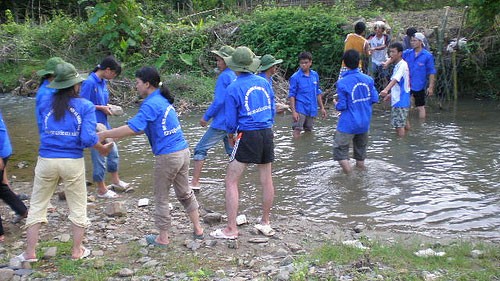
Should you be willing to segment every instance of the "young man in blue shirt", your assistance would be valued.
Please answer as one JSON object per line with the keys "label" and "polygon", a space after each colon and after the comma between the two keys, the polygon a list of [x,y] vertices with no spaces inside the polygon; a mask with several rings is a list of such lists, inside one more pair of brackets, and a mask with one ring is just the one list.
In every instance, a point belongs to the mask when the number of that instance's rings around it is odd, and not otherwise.
{"label": "young man in blue shirt", "polygon": [[270,83],[270,84],[272,88],[273,83],[272,76],[276,73],[277,69],[277,65],[283,62],[283,60],[281,59],[275,59],[272,55],[268,54],[265,55],[261,57],[261,65],[258,69],[258,75],[264,78]]}
{"label": "young man in blue shirt", "polygon": [[238,187],[239,181],[244,171],[249,163],[257,164],[263,193],[263,200],[262,205],[263,211],[260,223],[254,227],[265,235],[272,236],[274,232],[270,225],[270,212],[274,198],[274,188],[272,178],[272,163],[274,159],[274,148],[272,127],[274,123],[275,103],[273,90],[265,79],[254,74],[261,62],[249,48],[243,46],[237,48],[231,57],[225,58],[226,64],[236,72],[237,78],[227,89],[228,96],[225,103],[227,133],[230,140],[234,145],[227,171],[225,180],[226,188],[225,198],[228,221],[227,226],[223,229],[218,229],[210,233],[212,237],[222,239],[235,239],[239,236],[236,221],[238,209],[238,200],[239,196]]}
{"label": "young man in blue shirt", "polygon": [[411,37],[410,42],[412,49],[405,50],[403,53],[403,58],[407,63],[409,68],[410,74],[411,95],[414,97],[416,107],[419,113],[419,118],[424,119],[426,116],[425,103],[426,99],[426,95],[431,96],[434,94],[435,77],[436,71],[434,65],[434,58],[432,54],[424,48],[426,39],[423,34],[416,32],[413,37]]}
{"label": "young man in blue shirt", "polygon": [[389,45],[389,51],[390,61],[396,63],[389,84],[380,92],[380,96],[384,97],[384,101],[388,101],[390,98],[392,107],[391,114],[391,124],[396,130],[398,136],[403,137],[410,126],[407,119],[410,106],[410,85],[409,69],[407,63],[402,57],[403,51],[403,47],[401,43],[397,42]]}
{"label": "young man in blue shirt", "polygon": [[338,161],[344,172],[349,174],[352,170],[348,155],[350,142],[353,142],[353,155],[356,160],[356,167],[360,168],[364,168],[364,161],[366,157],[366,150],[368,142],[368,135],[372,114],[372,104],[378,102],[378,93],[375,87],[373,78],[360,72],[358,67],[360,56],[356,50],[350,49],[345,52],[343,56],[343,62],[349,70],[342,74],[342,79],[338,80],[337,85],[338,100],[334,100],[336,110],[341,113],[338,122],[333,145],[334,160]]}
{"label": "young man in blue shirt", "polygon": [[311,69],[312,61],[312,55],[308,52],[302,52],[299,56],[299,70],[292,75],[290,79],[289,94],[288,96],[292,113],[293,121],[292,127],[294,137],[299,137],[302,131],[312,131],[314,120],[318,113],[318,105],[319,105],[322,117],[326,118],[326,111],[323,104],[322,97],[322,92],[319,85],[319,76],[316,71]]}
{"label": "young man in blue shirt", "polygon": [[226,97],[226,89],[236,78],[235,73],[229,68],[226,65],[223,58],[232,55],[235,49],[230,46],[223,46],[217,51],[212,51],[216,56],[217,67],[220,72],[216,82],[214,93],[214,99],[199,122],[202,127],[206,127],[212,118],[212,123],[194,149],[194,154],[193,158],[194,162],[194,166],[191,184],[191,188],[194,190],[199,190],[201,186],[199,182],[203,165],[209,150],[222,140],[223,140],[226,153],[230,155],[232,150],[232,146],[229,143],[226,132],[225,119],[225,112],[224,105]]}

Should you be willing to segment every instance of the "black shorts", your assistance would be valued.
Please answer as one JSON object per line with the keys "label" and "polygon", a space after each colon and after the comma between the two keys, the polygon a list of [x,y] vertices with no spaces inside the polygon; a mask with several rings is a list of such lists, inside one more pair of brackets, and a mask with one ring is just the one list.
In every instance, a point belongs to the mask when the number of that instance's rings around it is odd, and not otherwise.
{"label": "black shorts", "polygon": [[239,138],[233,149],[231,156],[231,160],[235,159],[239,162],[244,163],[265,164],[270,163],[274,161],[274,144],[273,140],[274,136],[272,129],[268,128],[268,129],[249,131],[242,131],[238,132]]}
{"label": "black shorts", "polygon": [[415,104],[416,107],[423,106],[425,105],[426,92],[425,89],[424,90],[416,91],[411,90],[410,93],[410,94],[414,96]]}

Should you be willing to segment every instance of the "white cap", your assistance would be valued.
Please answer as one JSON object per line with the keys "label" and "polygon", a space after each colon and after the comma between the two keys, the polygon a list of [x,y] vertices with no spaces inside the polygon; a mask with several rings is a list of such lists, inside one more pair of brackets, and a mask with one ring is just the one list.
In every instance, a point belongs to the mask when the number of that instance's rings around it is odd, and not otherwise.
{"label": "white cap", "polygon": [[425,41],[425,35],[422,33],[418,32],[414,34],[414,37],[422,42],[423,46],[425,46],[424,39]]}

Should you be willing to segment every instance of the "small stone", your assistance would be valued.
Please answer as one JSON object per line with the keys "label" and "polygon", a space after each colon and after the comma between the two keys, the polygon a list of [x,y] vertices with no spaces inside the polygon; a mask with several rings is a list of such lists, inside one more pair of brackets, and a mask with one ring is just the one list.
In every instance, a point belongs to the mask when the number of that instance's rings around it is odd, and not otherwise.
{"label": "small stone", "polygon": [[263,237],[254,237],[256,238],[251,238],[247,241],[250,243],[267,243],[269,242],[269,238]]}
{"label": "small stone", "polygon": [[104,256],[104,251],[100,250],[93,250],[92,253],[93,256],[98,257]]}
{"label": "small stone", "polygon": [[293,257],[289,256],[287,256],[280,262],[280,266],[286,266],[293,263],[294,260]]}
{"label": "small stone", "polygon": [[359,224],[357,225],[352,229],[357,233],[360,233],[367,227],[363,224]]}
{"label": "small stone", "polygon": [[445,254],[445,252],[437,252],[430,248],[424,250],[420,250],[414,253],[416,256],[420,257],[424,257],[424,258],[428,257],[439,256],[444,256]]}
{"label": "small stone", "polygon": [[149,204],[149,199],[147,198],[141,198],[143,199],[139,199],[138,203],[138,207],[142,207],[150,205]]}
{"label": "small stone", "polygon": [[472,257],[478,259],[476,258],[480,258],[483,257],[484,253],[483,251],[479,250],[473,250],[472,249],[471,254]]}
{"label": "small stone", "polygon": [[126,215],[126,211],[123,202],[110,202],[106,207],[105,211],[106,215],[113,217],[116,216],[122,216]]}
{"label": "small stone", "polygon": [[103,259],[98,259],[94,260],[93,268],[94,267],[96,269],[100,269],[105,267],[106,263]]}
{"label": "small stone", "polygon": [[63,235],[62,233],[59,237],[59,240],[62,242],[68,242],[71,238],[71,236],[69,234],[65,233]]}
{"label": "small stone", "polygon": [[246,215],[242,214],[242,215],[237,216],[236,221],[237,225],[239,226],[245,224],[249,223],[248,222]]}
{"label": "small stone", "polygon": [[9,268],[0,268],[0,280],[7,280],[5,281],[11,280],[14,276],[14,270]]}
{"label": "small stone", "polygon": [[128,268],[124,268],[120,270],[118,274],[119,277],[129,277],[133,275],[134,273],[134,271]]}
{"label": "small stone", "polygon": [[238,249],[239,247],[239,243],[237,239],[233,240],[229,240],[228,243],[228,248],[233,249]]}
{"label": "small stone", "polygon": [[211,225],[218,223],[220,223],[222,220],[222,215],[219,213],[214,212],[212,213],[208,213],[203,217],[203,221],[208,224]]}
{"label": "small stone", "polygon": [[43,260],[44,259],[49,259],[55,257],[57,253],[57,247],[51,247],[47,248],[44,252]]}

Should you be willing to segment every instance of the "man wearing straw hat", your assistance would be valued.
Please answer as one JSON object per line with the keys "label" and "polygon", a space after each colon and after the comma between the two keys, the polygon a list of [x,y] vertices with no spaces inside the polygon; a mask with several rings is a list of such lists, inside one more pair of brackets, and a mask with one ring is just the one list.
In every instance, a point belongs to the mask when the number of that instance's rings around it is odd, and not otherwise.
{"label": "man wearing straw hat", "polygon": [[283,62],[282,58],[277,60],[272,56],[273,55],[267,54],[261,57],[261,65],[258,70],[258,75],[266,79],[271,84],[271,88],[272,86],[273,81],[272,80],[272,76],[276,73],[277,69],[277,65]]}
{"label": "man wearing straw hat", "polygon": [[232,147],[229,142],[226,132],[224,103],[226,98],[226,89],[236,78],[235,73],[229,68],[227,66],[223,58],[228,57],[234,52],[234,48],[230,46],[224,46],[217,50],[212,51],[216,56],[216,61],[218,70],[220,73],[217,79],[214,92],[214,99],[212,103],[208,108],[203,116],[200,120],[200,124],[202,127],[206,127],[212,118],[212,123],[198,143],[195,148],[193,157],[194,163],[193,175],[191,182],[191,188],[194,190],[200,190],[200,184],[199,182],[203,165],[209,150],[222,140],[223,140],[226,153],[230,156],[232,149]]}
{"label": "man wearing straw hat", "polygon": [[274,123],[275,104],[273,91],[269,83],[264,79],[254,74],[261,62],[249,48],[243,46],[235,49],[233,55],[224,59],[227,65],[236,72],[237,78],[227,89],[227,96],[225,104],[226,122],[228,136],[234,146],[227,169],[225,181],[226,187],[225,199],[228,222],[225,228],[216,230],[210,233],[212,237],[220,239],[235,239],[239,236],[236,220],[238,209],[238,186],[240,178],[249,163],[257,164],[263,195],[263,200],[262,204],[263,212],[260,222],[254,227],[265,235],[270,236],[274,235],[274,231],[270,225],[270,212],[274,198],[274,188],[272,180],[272,163],[274,159],[274,148],[272,127]]}

